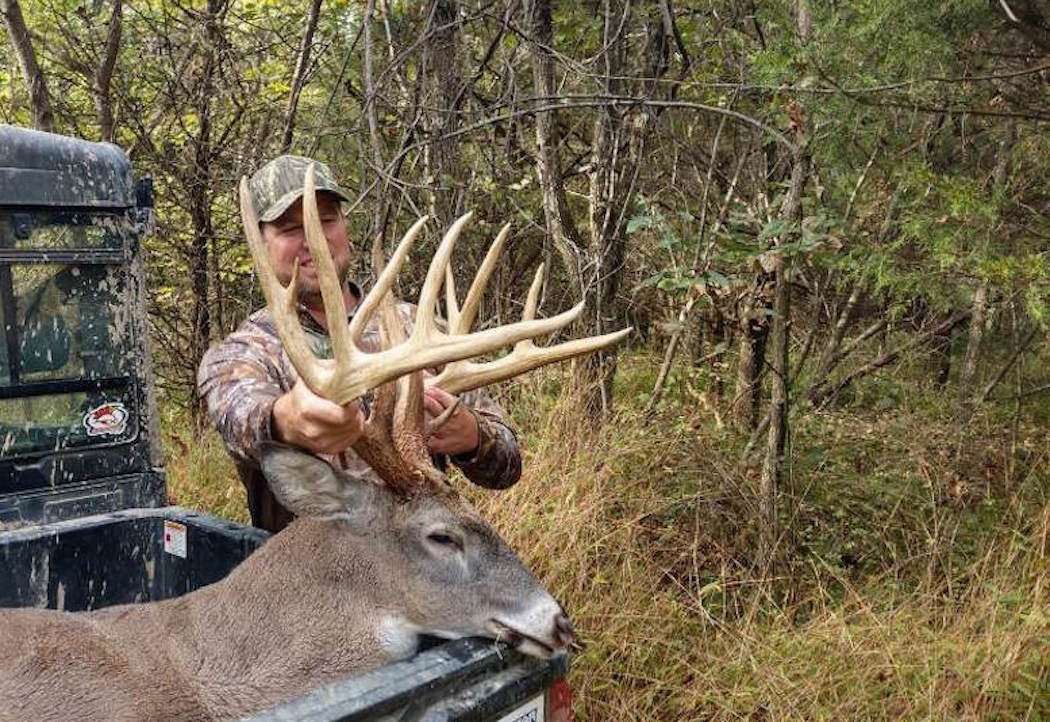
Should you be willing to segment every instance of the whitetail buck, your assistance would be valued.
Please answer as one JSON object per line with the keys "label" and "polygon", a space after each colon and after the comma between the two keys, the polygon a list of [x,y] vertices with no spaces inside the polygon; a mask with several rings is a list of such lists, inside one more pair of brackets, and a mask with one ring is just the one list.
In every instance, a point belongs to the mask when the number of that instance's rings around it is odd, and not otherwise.
{"label": "whitetail buck", "polygon": [[[262,454],[262,468],[279,500],[299,517],[221,581],[176,599],[75,614],[35,609],[0,611],[0,720],[206,720],[238,717],[272,706],[323,684],[414,654],[421,633],[450,638],[481,636],[505,640],[527,653],[546,658],[564,651],[575,639],[566,613],[482,518],[455,492],[428,456],[422,395],[423,384],[437,384],[454,394],[512,377],[544,364],[591,351],[618,341],[628,331],[539,349],[528,340],[567,325],[578,315],[580,307],[550,319],[534,320],[541,275],[537,273],[520,322],[471,334],[481,297],[508,231],[504,228],[482,265],[460,309],[447,270],[452,247],[467,218],[461,218],[449,229],[429,268],[410,337],[404,340],[389,290],[423,221],[412,226],[349,325],[343,312],[339,286],[318,217],[312,171],[307,176],[304,199],[307,240],[318,270],[334,353],[333,360],[319,360],[312,353],[295,315],[297,268],[287,289],[275,278],[242,180],[241,213],[264,291],[286,350],[302,378],[316,393],[342,404],[374,389],[375,398],[363,436],[353,447],[384,479],[385,487],[349,478],[317,458],[288,447],[270,446]],[[383,351],[365,354],[356,344],[369,319],[378,311]],[[437,296],[446,275],[449,332],[435,325]],[[514,343],[511,354],[483,364],[466,360]],[[440,375],[424,380],[422,369],[445,364]]]}

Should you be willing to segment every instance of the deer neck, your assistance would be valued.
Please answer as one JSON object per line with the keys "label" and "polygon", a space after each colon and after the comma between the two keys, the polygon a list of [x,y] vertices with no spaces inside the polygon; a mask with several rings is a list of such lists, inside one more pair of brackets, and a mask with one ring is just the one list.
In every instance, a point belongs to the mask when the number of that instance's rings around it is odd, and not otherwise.
{"label": "deer neck", "polygon": [[[274,537],[222,581],[201,591],[207,593],[194,600],[198,646],[209,657],[201,676],[217,679],[264,679],[275,689],[308,689],[320,679],[337,679],[414,653],[416,642],[389,601],[399,598],[386,580],[381,546],[361,537],[361,543],[348,549],[344,530],[334,527],[341,522],[300,518]],[[335,554],[330,541],[340,534],[339,553]]]}

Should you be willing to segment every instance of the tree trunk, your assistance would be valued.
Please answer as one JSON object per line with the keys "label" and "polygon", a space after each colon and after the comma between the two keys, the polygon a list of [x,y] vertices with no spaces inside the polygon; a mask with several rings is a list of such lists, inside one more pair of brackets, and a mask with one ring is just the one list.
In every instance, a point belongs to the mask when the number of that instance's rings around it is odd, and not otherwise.
{"label": "tree trunk", "polygon": [[[783,253],[775,253],[774,258],[775,289],[774,293],[770,356],[771,388],[767,445],[759,483],[761,539],[758,560],[760,565],[767,573],[772,571],[780,532],[777,509],[782,478],[783,462],[788,429],[790,367],[788,350],[790,333],[790,258]],[[798,147],[793,158],[790,183],[779,214],[779,219],[801,230],[802,193],[809,173],[809,157],[806,149],[805,120],[799,107],[789,112],[793,119],[794,139]],[[811,31],[811,18],[808,7],[808,0],[796,0],[796,23],[802,44],[807,44]],[[783,246],[793,234],[774,239],[774,247]]]}
{"label": "tree trunk", "polygon": [[[594,126],[589,183],[589,219],[590,243],[585,259],[586,309],[579,325],[580,335],[596,335],[611,332],[622,323],[623,314],[618,298],[626,251],[624,224],[626,213],[633,199],[637,177],[655,119],[652,109],[625,110],[611,105],[600,109]],[[623,91],[631,4],[623,0],[607,0],[604,10],[603,41],[598,63],[604,65],[603,92],[614,97]],[[576,362],[576,384],[582,395],[581,404],[588,417],[597,421],[608,418],[612,411],[612,386],[617,364],[616,349],[604,349]],[[659,78],[667,71],[664,21],[658,12],[648,16],[646,24],[647,49],[643,71],[644,93],[656,93]]]}
{"label": "tree trunk", "polygon": [[[583,242],[567,204],[559,160],[560,140],[555,110],[538,111],[535,118],[537,147],[536,168],[541,191],[547,236],[558,253],[578,295],[582,294],[584,286],[581,249]],[[554,41],[550,0],[534,0],[532,7],[531,28],[533,41],[529,45],[532,64],[535,94],[540,97],[554,97],[557,93],[554,71],[555,66],[551,50]]]}
{"label": "tree trunk", "polygon": [[[958,416],[963,423],[969,419],[976,405],[976,399],[972,398],[972,389],[976,375],[988,312],[989,283],[987,279],[981,278],[974,293],[973,315],[969,323],[968,343],[960,373],[958,393]],[[1008,179],[1009,164],[1015,136],[1015,126],[1011,124],[999,145],[996,156],[996,162],[992,180],[992,189],[993,193],[1005,190]],[[986,394],[981,393],[979,397],[984,398]]]}
{"label": "tree trunk", "polygon": [[440,137],[455,130],[458,125],[457,105],[463,84],[459,58],[459,7],[456,0],[434,0],[431,10],[431,20],[428,27],[429,38],[426,50],[426,68],[430,111],[426,127],[432,140],[424,148],[424,159],[427,171],[427,184],[430,190],[430,213],[444,229],[459,215],[465,184],[455,140]]}
{"label": "tree trunk", "polygon": [[769,323],[764,311],[769,305],[769,296],[775,293],[775,275],[762,272],[758,274],[741,310],[739,325],[739,333],[736,386],[733,401],[733,414],[740,428],[754,430],[758,422],[761,393],[761,382],[765,363],[766,345],[769,334]]}
{"label": "tree trunk", "polygon": [[12,46],[18,58],[28,92],[34,127],[41,130],[50,132],[54,130],[54,118],[49,94],[44,74],[38,63],[29,32],[18,0],[0,0],[0,12],[3,16]]}
{"label": "tree trunk", "polygon": [[819,385],[828,375],[833,367],[833,358],[841,345],[854,310],[864,291],[864,284],[859,282],[854,285],[849,297],[839,313],[838,317],[819,360],[813,379],[813,385]]}
{"label": "tree trunk", "polygon": [[[624,258],[624,241],[618,217],[621,210],[616,202],[617,169],[613,167],[614,152],[619,144],[623,121],[615,107],[599,109],[599,117],[595,124],[592,151],[592,171],[590,179],[590,209],[589,220],[591,240],[586,259],[588,269],[585,296],[586,307],[581,317],[580,335],[599,335],[612,331],[618,320],[617,296]],[[577,386],[582,394],[581,404],[587,417],[598,421],[606,418],[612,413],[612,386],[617,361],[616,350],[605,349],[578,360],[575,365]],[[607,78],[607,93],[616,94],[618,81],[612,79],[613,74],[619,74],[621,62],[611,61]],[[616,39],[608,50],[610,54],[622,56],[623,39]]]}
{"label": "tree trunk", "polygon": [[222,40],[222,24],[226,0],[208,0],[206,13],[203,17],[205,41],[201,68],[195,95],[195,110],[200,124],[194,140],[193,166],[190,172],[187,187],[192,230],[192,238],[189,251],[190,280],[193,302],[190,354],[190,387],[194,389],[190,410],[199,424],[203,417],[200,400],[196,394],[196,371],[211,341],[212,325],[209,288],[209,248],[214,235],[211,204],[212,194],[212,100],[214,96],[216,67],[219,61],[218,53]]}
{"label": "tree trunk", "polygon": [[[783,253],[777,253],[774,258],[775,285],[770,340],[770,358],[771,386],[767,443],[759,484],[760,521],[762,528],[759,562],[767,570],[774,561],[779,529],[777,510],[788,424],[790,371],[788,350],[790,331],[790,263]],[[780,219],[792,223],[799,221],[802,193],[808,174],[808,156],[803,148],[794,160],[789,190],[780,213]],[[786,243],[790,237],[783,237],[775,241],[776,246]],[[798,133],[800,147],[805,142],[800,129]]]}
{"label": "tree trunk", "polygon": [[114,0],[103,56],[93,80],[93,89],[101,140],[105,142],[114,142],[115,126],[111,90],[111,83],[120,47],[122,28],[122,15],[123,7],[122,0]]}
{"label": "tree trunk", "polygon": [[281,148],[281,153],[289,153],[293,144],[295,124],[300,96],[305,83],[312,51],[313,39],[318,23],[321,7],[324,0],[312,0],[309,10],[306,26],[298,54],[293,76],[285,117]]}
{"label": "tree trunk", "polygon": [[968,342],[960,372],[958,391],[958,413],[960,420],[965,421],[969,419],[973,409],[971,395],[971,389],[976,373],[979,356],[983,338],[988,306],[988,284],[986,280],[980,280],[974,294],[973,313],[969,322]]}
{"label": "tree trunk", "polygon": [[645,408],[644,413],[647,418],[652,415],[660,401],[679,343],[684,332],[689,315],[698,298],[695,294],[687,302],[678,314],[677,325],[666,348],[659,372],[649,399]]}
{"label": "tree trunk", "polygon": [[[706,316],[704,326],[696,329],[695,334],[702,337],[705,329],[710,340],[709,344],[715,349],[721,349],[721,355],[725,354],[729,347],[730,341],[730,335],[727,330],[726,318],[717,304],[717,300],[713,300],[710,312]],[[721,400],[725,395],[724,359],[717,359],[711,366],[711,389],[717,399]],[[694,366],[698,366],[701,358],[694,353],[692,361]]]}

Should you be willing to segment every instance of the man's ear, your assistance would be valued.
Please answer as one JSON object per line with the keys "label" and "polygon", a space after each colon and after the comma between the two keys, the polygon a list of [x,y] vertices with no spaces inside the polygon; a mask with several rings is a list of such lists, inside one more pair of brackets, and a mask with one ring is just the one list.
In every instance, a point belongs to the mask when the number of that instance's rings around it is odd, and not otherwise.
{"label": "man's ear", "polygon": [[271,489],[282,506],[298,516],[321,516],[344,515],[359,509],[363,502],[361,484],[349,480],[320,458],[295,447],[273,443],[265,443],[261,450],[261,467]]}

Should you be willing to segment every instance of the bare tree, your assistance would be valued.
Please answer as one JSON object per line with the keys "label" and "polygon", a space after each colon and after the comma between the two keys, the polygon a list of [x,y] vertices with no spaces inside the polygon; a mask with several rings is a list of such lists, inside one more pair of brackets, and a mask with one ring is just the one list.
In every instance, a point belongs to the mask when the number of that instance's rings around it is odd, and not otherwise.
{"label": "bare tree", "polygon": [[306,25],[296,61],[288,102],[285,113],[284,126],[281,144],[281,153],[289,153],[293,143],[295,125],[300,96],[305,85],[310,63],[314,36],[318,23],[323,0],[311,0]]}
{"label": "bare tree", "polygon": [[[195,375],[196,369],[211,341],[212,319],[209,297],[209,249],[215,233],[212,216],[213,104],[216,87],[216,79],[223,39],[223,25],[227,0],[207,0],[206,12],[201,14],[202,34],[200,51],[201,65],[193,95],[193,104],[200,125],[191,145],[193,149],[192,165],[189,169],[186,185],[192,228],[192,239],[189,250],[190,279],[193,296],[192,327],[190,342],[191,373]],[[196,412],[200,406],[195,396],[191,408]]]}
{"label": "bare tree", "polygon": [[[587,309],[583,318],[584,333],[595,335],[609,332],[619,325],[622,312],[618,298],[626,253],[625,224],[627,213],[633,202],[639,173],[658,115],[652,105],[634,110],[610,104],[598,110],[592,134],[589,181],[589,241],[584,253],[582,273]],[[601,80],[601,91],[608,96],[619,96],[625,89],[628,70],[627,56],[632,4],[621,0],[606,0],[603,12],[603,42],[598,61],[605,68]],[[615,350],[604,350],[576,363],[576,383],[583,393],[582,404],[589,416],[596,419],[608,418],[612,410],[612,384],[615,376],[617,359]],[[646,50],[640,74],[643,93],[649,96],[657,92],[659,81],[668,69],[668,38],[664,21],[658,9],[651,7],[645,23]]]}
{"label": "bare tree", "polygon": [[[773,273],[775,280],[772,321],[770,362],[771,386],[767,443],[759,484],[759,497],[761,532],[760,536],[759,561],[764,568],[770,568],[773,563],[779,534],[778,507],[788,427],[790,369],[788,348],[789,340],[791,290],[790,286],[791,260],[781,249],[794,233],[786,234],[774,239]],[[806,142],[806,120],[799,105],[789,105],[788,113],[796,147],[792,160],[790,184],[779,212],[779,219],[786,228],[796,228],[801,232],[802,193],[808,179],[810,162]],[[808,44],[812,31],[812,21],[807,0],[796,0],[796,26],[801,45]]]}
{"label": "bare tree", "polygon": [[[989,282],[987,278],[979,278],[974,293],[973,312],[969,322],[968,341],[959,376],[957,410],[960,420],[967,421],[975,408],[975,401],[972,392],[984,337],[985,328],[989,312]],[[1009,164],[1014,140],[1014,129],[1011,125],[1005,137],[1000,141],[996,154],[996,161],[992,179],[993,191],[1002,191],[1007,185]]]}
{"label": "bare tree", "polygon": [[19,61],[28,91],[34,126],[38,129],[51,132],[54,128],[54,119],[50,97],[45,77],[38,63],[29,32],[18,0],[0,0],[0,12],[3,16],[10,40]]}
{"label": "bare tree", "polygon": [[[582,290],[583,282],[579,250],[583,244],[574,219],[568,208],[559,156],[561,141],[556,111],[552,109],[537,112],[535,117],[536,149],[536,169],[542,194],[543,209],[548,238],[552,242],[577,289]],[[546,99],[557,95],[553,46],[552,8],[550,0],[534,0],[531,9],[531,23],[532,41],[529,45],[532,65],[535,94]]]}
{"label": "bare tree", "polygon": [[[777,511],[788,425],[790,371],[788,353],[790,318],[790,262],[784,253],[774,253],[775,286],[770,341],[770,361],[771,386],[767,443],[761,474],[759,493],[762,530],[759,557],[762,565],[772,564],[779,531]],[[809,158],[805,148],[801,146],[793,162],[790,186],[780,212],[780,219],[799,227],[802,194],[808,175]],[[791,237],[786,235],[777,239],[774,248],[781,246]]]}
{"label": "bare tree", "polygon": [[446,137],[458,127],[463,84],[460,60],[460,34],[459,5],[457,0],[432,0],[426,33],[425,58],[428,104],[431,108],[427,116],[427,131],[431,138],[423,150],[430,198],[431,213],[442,227],[446,226],[460,213],[465,183],[457,141]]}
{"label": "bare tree", "polygon": [[94,76],[93,90],[100,131],[101,141],[110,142],[114,141],[115,125],[111,89],[112,80],[121,42],[123,5],[122,0],[113,0],[113,7],[108,28],[106,41],[101,61]]}

